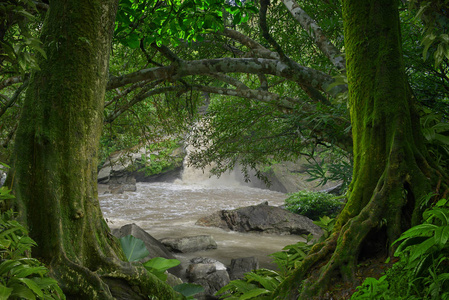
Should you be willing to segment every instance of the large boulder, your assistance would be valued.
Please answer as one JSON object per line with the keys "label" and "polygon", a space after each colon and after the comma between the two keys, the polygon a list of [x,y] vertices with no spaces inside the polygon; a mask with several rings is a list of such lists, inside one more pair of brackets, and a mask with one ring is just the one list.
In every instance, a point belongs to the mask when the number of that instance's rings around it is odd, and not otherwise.
{"label": "large boulder", "polygon": [[[148,260],[152,258],[158,257],[162,257],[168,259],[176,259],[173,255],[164,245],[141,228],[135,224],[128,224],[123,226],[119,229],[112,230],[112,234],[117,238],[121,238],[128,235],[131,235],[143,241],[150,254],[143,260]],[[179,277],[183,275],[183,271],[181,265],[167,270],[171,273]]]}
{"label": "large boulder", "polygon": [[307,217],[292,213],[279,207],[271,206],[270,207],[267,202],[257,205],[240,208],[233,210],[224,210],[218,211],[208,216],[199,219],[196,223],[196,225],[211,227],[218,227],[227,230],[242,232],[256,232],[278,234],[284,235],[293,234],[298,235],[307,234],[311,234],[316,238],[322,235],[322,231],[320,227],[316,225]]}
{"label": "large boulder", "polygon": [[178,238],[169,238],[161,239],[161,243],[171,251],[184,253],[201,251],[204,250],[215,249],[217,248],[217,244],[211,235],[199,235],[198,236],[194,236]]}

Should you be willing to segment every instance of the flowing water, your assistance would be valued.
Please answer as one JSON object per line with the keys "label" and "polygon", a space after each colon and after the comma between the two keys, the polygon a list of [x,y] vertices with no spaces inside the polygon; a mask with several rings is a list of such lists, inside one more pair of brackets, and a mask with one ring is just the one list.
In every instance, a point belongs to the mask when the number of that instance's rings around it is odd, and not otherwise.
{"label": "flowing water", "polygon": [[205,234],[212,235],[218,245],[218,249],[185,254],[176,255],[177,258],[184,262],[191,258],[200,256],[214,258],[229,266],[232,258],[255,256],[259,259],[260,266],[274,268],[275,266],[268,254],[279,251],[286,245],[294,243],[302,238],[295,236],[284,236],[254,233],[246,233],[228,232],[221,229],[198,226],[194,224],[200,217],[208,215],[222,209],[232,209],[245,206],[259,204],[267,200],[270,205],[283,205],[286,194],[243,185],[240,180],[232,177],[213,179],[185,170],[182,180],[178,180],[173,183],[160,182],[156,183],[137,183],[137,191],[120,194],[102,194],[103,186],[99,186],[101,207],[105,218],[111,228],[118,228],[129,223],[135,223],[156,238],[195,236]]}

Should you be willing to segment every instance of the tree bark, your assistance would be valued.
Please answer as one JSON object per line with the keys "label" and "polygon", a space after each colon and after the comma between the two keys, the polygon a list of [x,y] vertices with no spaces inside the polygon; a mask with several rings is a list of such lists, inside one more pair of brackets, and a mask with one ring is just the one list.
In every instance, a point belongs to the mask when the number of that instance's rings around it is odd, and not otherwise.
{"label": "tree bark", "polygon": [[97,154],[103,119],[104,97],[107,81],[109,55],[118,0],[53,0],[43,26],[41,39],[48,58],[39,60],[41,71],[34,73],[30,81],[16,139],[13,178],[19,216],[27,226],[31,236],[38,244],[31,254],[47,264],[52,276],[57,279],[67,296],[82,299],[111,299],[115,298],[144,299],[149,295],[156,295],[161,299],[176,299],[173,290],[143,269],[122,261],[124,256],[116,240],[112,235],[102,216],[97,195]]}
{"label": "tree bark", "polygon": [[359,261],[375,257],[392,255],[391,243],[399,237],[402,232],[420,221],[420,199],[437,188],[441,174],[431,163],[428,153],[425,147],[403,63],[398,8],[398,0],[344,0],[343,7],[349,98],[353,139],[354,166],[353,179],[349,189],[347,204],[337,219],[334,231],[330,238],[323,243],[314,246],[311,252],[294,274],[277,290],[277,299],[311,299],[324,293],[330,285],[336,281],[354,281],[354,272]]}

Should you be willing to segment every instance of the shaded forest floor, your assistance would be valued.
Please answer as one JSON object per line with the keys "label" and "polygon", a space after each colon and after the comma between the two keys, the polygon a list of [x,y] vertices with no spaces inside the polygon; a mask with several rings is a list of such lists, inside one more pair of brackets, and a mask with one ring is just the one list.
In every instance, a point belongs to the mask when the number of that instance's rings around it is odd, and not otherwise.
{"label": "shaded forest floor", "polygon": [[351,282],[342,282],[336,279],[331,285],[328,292],[324,296],[313,298],[316,300],[339,300],[350,299],[352,295],[356,290],[356,288],[362,284],[367,277],[372,277],[378,279],[385,274],[385,272],[398,260],[396,259],[387,263],[385,262],[386,260],[385,256],[369,259],[359,263],[358,268],[355,274],[355,279]]}

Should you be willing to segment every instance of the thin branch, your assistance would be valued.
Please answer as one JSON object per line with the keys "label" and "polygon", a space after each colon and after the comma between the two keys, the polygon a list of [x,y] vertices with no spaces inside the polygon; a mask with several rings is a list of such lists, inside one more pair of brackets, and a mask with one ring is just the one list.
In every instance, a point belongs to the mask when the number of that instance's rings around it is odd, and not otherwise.
{"label": "thin branch", "polygon": [[326,36],[323,32],[322,28],[293,0],[282,0],[282,1],[286,7],[296,20],[301,26],[311,37],[315,43],[322,52],[331,62],[338,70],[342,71],[346,68],[345,64],[345,60],[342,53],[340,52]]}
{"label": "thin branch", "polygon": [[28,85],[29,81],[28,79],[23,82],[23,83],[15,92],[14,94],[0,111],[0,118],[5,113],[7,109],[13,105],[17,100],[20,95],[26,88]]}

